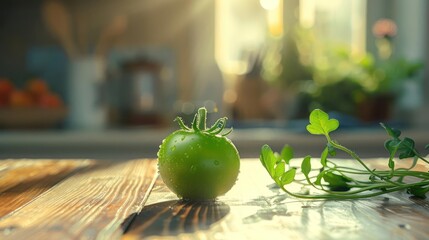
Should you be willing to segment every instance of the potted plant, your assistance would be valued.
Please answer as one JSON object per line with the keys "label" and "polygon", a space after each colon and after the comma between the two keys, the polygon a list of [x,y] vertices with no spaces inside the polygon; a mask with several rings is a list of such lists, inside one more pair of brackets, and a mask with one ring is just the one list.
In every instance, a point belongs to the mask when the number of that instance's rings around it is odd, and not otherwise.
{"label": "potted plant", "polygon": [[397,33],[391,21],[383,20],[374,29],[376,39],[377,53],[352,53],[349,47],[331,43],[319,43],[309,29],[300,29],[297,33],[300,61],[304,63],[312,73],[312,81],[309,82],[301,95],[305,102],[301,107],[305,106],[307,111],[300,114],[306,116],[313,108],[322,108],[328,111],[333,111],[354,117],[363,122],[372,122],[390,119],[396,99],[403,87],[405,80],[412,79],[423,67],[422,63],[410,61],[402,57],[393,57],[392,37]]}
{"label": "potted plant", "polygon": [[371,121],[388,120],[391,116],[393,105],[403,88],[406,81],[413,78],[422,68],[423,64],[417,61],[410,61],[402,57],[393,57],[393,39],[396,35],[397,31],[396,25],[391,19],[381,19],[376,22],[373,27],[373,33],[376,39],[377,55],[368,54],[367,61],[362,62],[357,66],[363,69],[361,78],[367,85],[365,97],[359,103],[359,116],[362,121]]}

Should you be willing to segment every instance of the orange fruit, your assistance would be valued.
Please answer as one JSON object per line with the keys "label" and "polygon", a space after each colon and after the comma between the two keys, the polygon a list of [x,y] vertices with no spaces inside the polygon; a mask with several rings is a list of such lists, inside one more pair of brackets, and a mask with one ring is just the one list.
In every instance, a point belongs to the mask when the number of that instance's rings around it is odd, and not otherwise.
{"label": "orange fruit", "polygon": [[26,84],[26,90],[34,96],[36,97],[40,96],[49,92],[49,87],[45,80],[44,80],[40,78],[32,78],[34,79],[30,79]]}
{"label": "orange fruit", "polygon": [[9,79],[0,77],[0,98],[7,98],[14,89],[14,87],[12,83]]}
{"label": "orange fruit", "polygon": [[12,107],[29,107],[33,105],[34,105],[34,103],[33,99],[29,93],[25,91],[21,90],[13,90],[9,96],[9,105]]}
{"label": "orange fruit", "polygon": [[37,104],[39,105],[37,106],[48,108],[58,108],[62,106],[62,104],[63,104],[61,99],[57,94],[53,93],[46,93],[40,96],[39,96]]}

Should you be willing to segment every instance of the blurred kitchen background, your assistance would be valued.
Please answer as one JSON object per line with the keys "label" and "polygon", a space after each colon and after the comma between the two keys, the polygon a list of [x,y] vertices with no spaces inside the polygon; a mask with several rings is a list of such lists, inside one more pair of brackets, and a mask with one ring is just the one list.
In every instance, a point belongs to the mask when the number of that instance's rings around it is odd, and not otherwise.
{"label": "blurred kitchen background", "polygon": [[340,120],[341,127],[334,137],[365,157],[387,156],[383,146],[385,134],[377,123],[383,122],[402,129],[404,134],[415,139],[420,150],[429,142],[429,82],[428,77],[429,43],[429,2],[425,0],[159,0],[2,0],[0,4],[0,158],[84,158],[117,159],[155,157],[160,141],[178,126],[172,120],[181,115],[189,124],[197,108],[204,106],[209,110],[209,123],[222,116],[229,116],[229,126],[235,129],[231,136],[243,157],[258,157],[261,144],[268,143],[278,150],[286,143],[296,148],[297,156],[320,153],[324,144],[324,138],[311,136],[305,130],[309,112],[315,108],[321,108]]}

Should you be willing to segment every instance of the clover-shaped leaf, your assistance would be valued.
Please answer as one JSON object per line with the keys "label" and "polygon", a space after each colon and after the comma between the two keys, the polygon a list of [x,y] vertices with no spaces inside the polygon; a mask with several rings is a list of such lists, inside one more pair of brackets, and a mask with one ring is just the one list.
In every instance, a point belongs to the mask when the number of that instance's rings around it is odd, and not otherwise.
{"label": "clover-shaped leaf", "polygon": [[310,124],[306,126],[307,131],[314,135],[327,135],[331,132],[335,130],[339,127],[339,123],[338,120],[334,119],[329,119],[329,115],[325,112],[319,109],[314,109],[311,113],[309,118]]}
{"label": "clover-shaped leaf", "polygon": [[407,137],[402,140],[402,144],[399,147],[400,152],[399,154],[399,158],[402,159],[410,157],[414,157],[416,155],[415,148],[415,141]]}
{"label": "clover-shaped leaf", "polygon": [[399,158],[402,159],[406,158],[413,157],[416,155],[415,146],[415,141],[409,138],[405,138],[401,140],[397,138],[395,139],[391,139],[386,141],[384,145],[390,154],[391,158],[395,156],[395,154],[399,154]]}

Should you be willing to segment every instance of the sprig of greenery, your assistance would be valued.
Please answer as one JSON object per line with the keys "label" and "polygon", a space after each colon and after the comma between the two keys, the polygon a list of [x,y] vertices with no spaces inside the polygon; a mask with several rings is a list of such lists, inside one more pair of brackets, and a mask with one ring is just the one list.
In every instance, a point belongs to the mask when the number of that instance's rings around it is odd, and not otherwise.
{"label": "sprig of greenery", "polygon": [[[260,157],[260,161],[276,184],[289,195],[300,198],[319,199],[353,199],[366,198],[381,195],[386,193],[405,190],[410,194],[417,197],[424,198],[429,190],[429,172],[417,171],[413,170],[419,160],[429,164],[428,160],[423,157],[415,148],[415,142],[409,138],[401,138],[401,132],[384,124],[380,124],[391,138],[385,141],[384,145],[389,154],[387,165],[387,170],[378,170],[369,168],[365,163],[355,152],[333,140],[329,134],[339,128],[339,121],[335,119],[330,119],[328,114],[319,109],[311,111],[309,119],[310,123],[306,127],[307,131],[314,135],[324,135],[328,142],[320,157],[320,167],[316,168],[312,166],[311,156],[307,156],[302,159],[300,166],[293,165],[291,161],[294,156],[292,147],[285,145],[280,154],[274,151],[267,145],[262,146]],[[343,151],[359,163],[360,167],[354,167],[342,166],[329,158],[336,156],[337,151]],[[407,168],[395,168],[395,160],[405,158],[413,158],[413,163]],[[303,185],[303,192],[292,192],[285,187],[293,183],[297,183]],[[316,194],[310,194],[309,186],[317,190]],[[299,179],[297,173],[299,169],[305,179]],[[413,177],[413,181],[406,182],[405,179]],[[425,148],[429,150],[429,143]]]}

